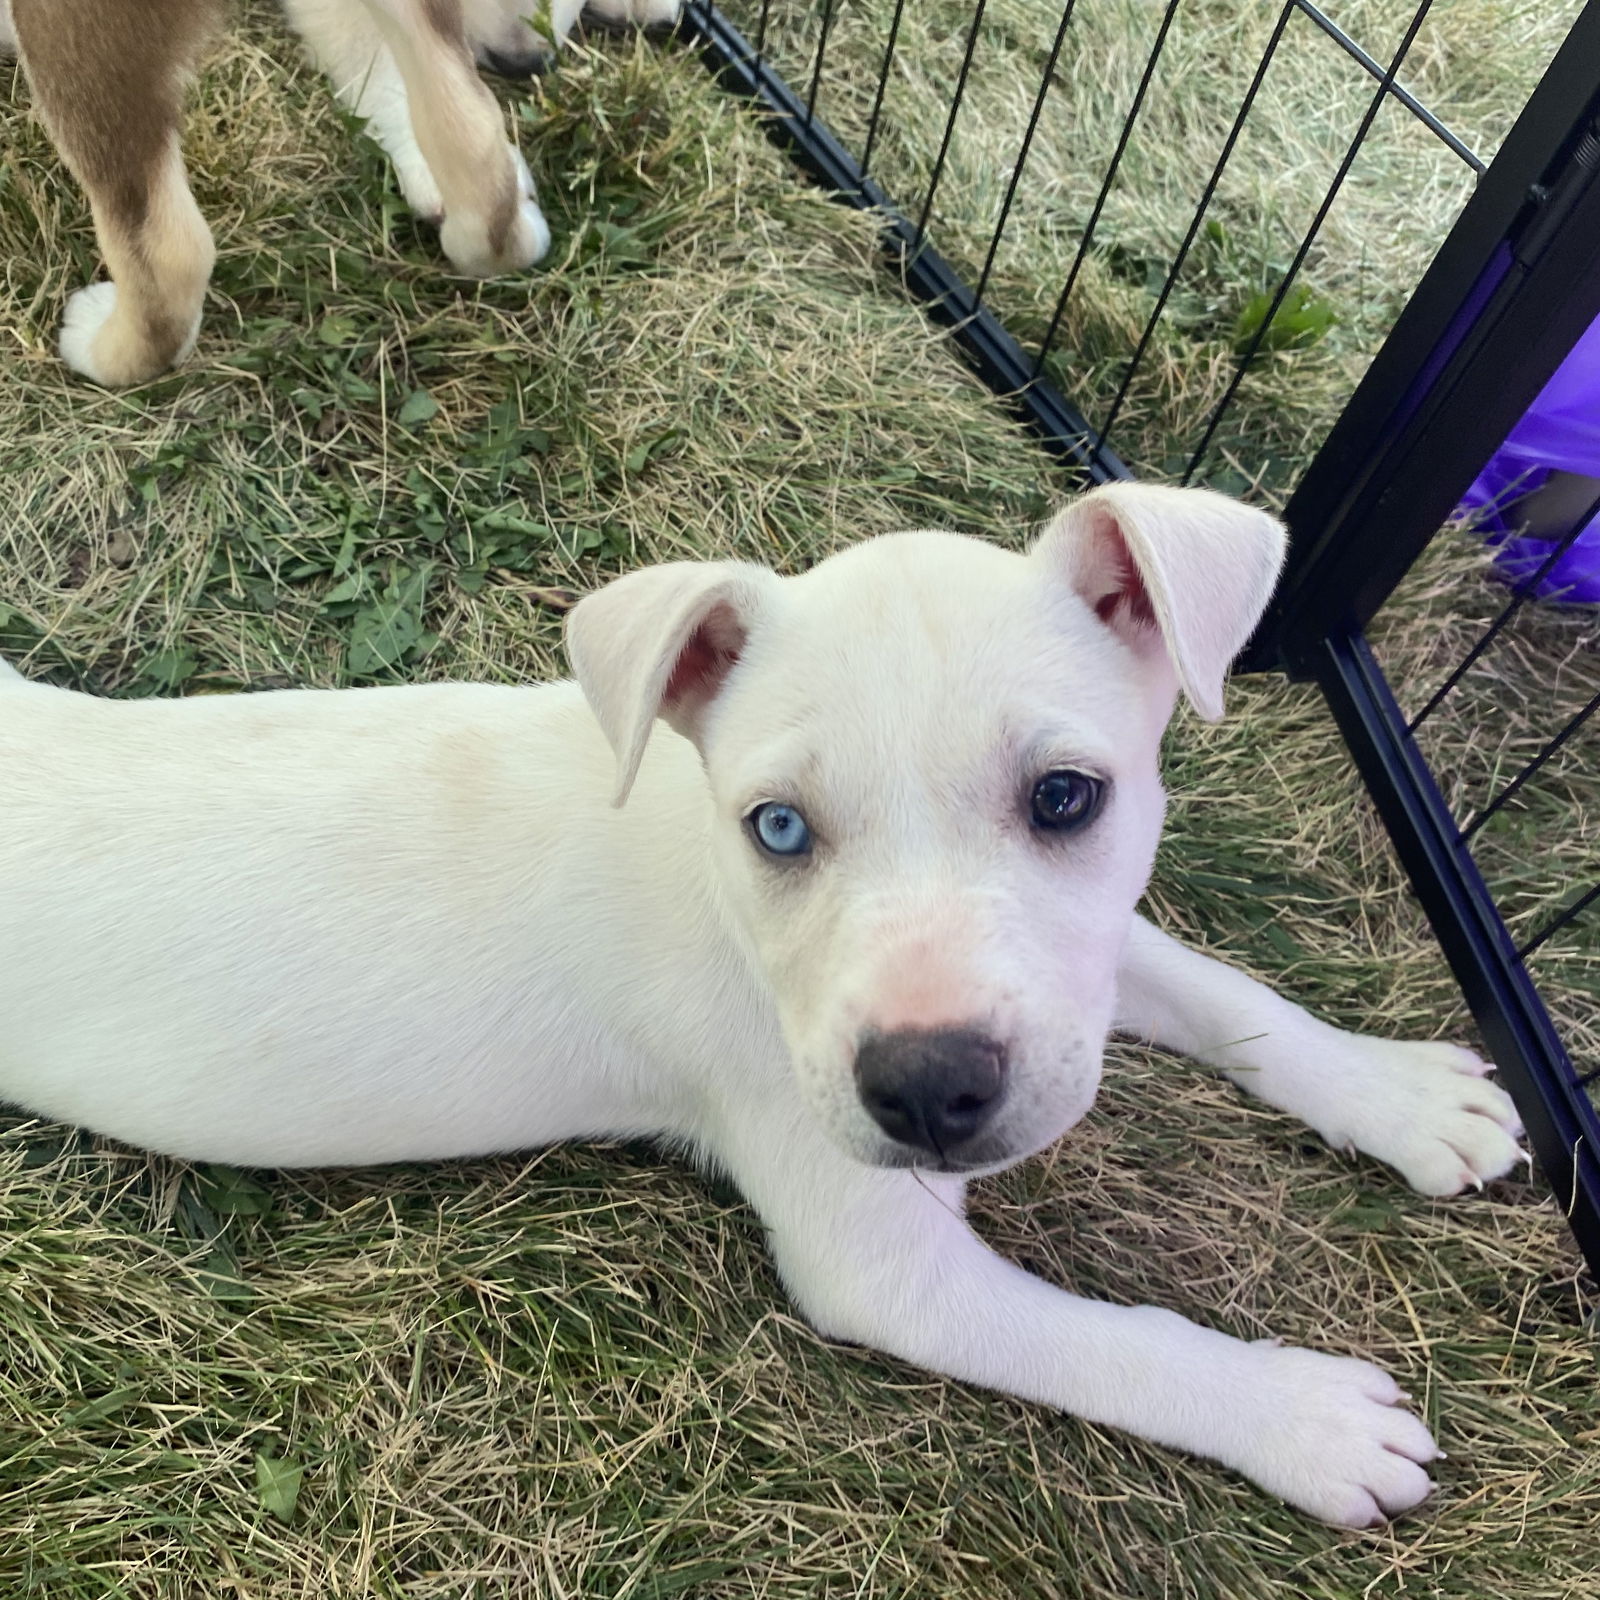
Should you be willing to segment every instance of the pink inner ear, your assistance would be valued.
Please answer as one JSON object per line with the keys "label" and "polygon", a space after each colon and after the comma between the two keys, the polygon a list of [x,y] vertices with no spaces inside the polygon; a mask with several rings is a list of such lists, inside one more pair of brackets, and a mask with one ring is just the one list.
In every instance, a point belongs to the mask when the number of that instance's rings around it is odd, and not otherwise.
{"label": "pink inner ear", "polygon": [[664,708],[703,702],[714,694],[729,671],[738,660],[744,640],[743,633],[731,615],[719,607],[706,618],[691,636],[681,651],[670,675],[663,698]]}
{"label": "pink inner ear", "polygon": [[1095,614],[1106,624],[1156,627],[1156,615],[1148,592],[1120,533],[1113,530],[1101,530],[1099,537],[1106,566],[1105,578],[1108,588],[1094,603]]}

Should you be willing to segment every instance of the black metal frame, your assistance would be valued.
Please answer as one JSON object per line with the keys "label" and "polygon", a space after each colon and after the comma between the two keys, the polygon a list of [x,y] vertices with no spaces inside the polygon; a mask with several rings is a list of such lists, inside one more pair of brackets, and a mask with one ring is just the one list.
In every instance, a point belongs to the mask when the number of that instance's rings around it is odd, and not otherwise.
{"label": "black metal frame", "polygon": [[[1600,1119],[1529,975],[1523,958],[1600,895],[1597,885],[1517,950],[1470,852],[1469,835],[1453,818],[1414,740],[1415,729],[1451,691],[1475,652],[1408,725],[1362,631],[1458,503],[1462,493],[1600,310],[1600,0],[1591,0],[1496,158],[1488,167],[1397,82],[1397,72],[1428,8],[1424,0],[1388,68],[1375,61],[1309,0],[1286,0],[1256,80],[1257,87],[1292,14],[1310,19],[1378,81],[1373,105],[1278,295],[1284,298],[1383,97],[1399,99],[1483,179],[1285,510],[1291,533],[1290,559],[1276,599],[1241,665],[1317,681],[1327,700],[1488,1046],[1527,1124],[1529,1138],[1593,1271],[1600,1276]],[[1013,406],[1053,452],[1093,483],[1130,475],[1105,443],[1118,407],[1097,431],[1040,374],[1060,312],[1036,357],[1029,358],[982,301],[995,246],[975,291],[926,239],[944,150],[914,225],[867,174],[883,92],[859,163],[815,113],[833,6],[825,7],[810,90],[801,97],[708,0],[689,0],[684,25],[722,82],[760,105],[772,137],[840,200],[879,216],[890,261],[996,394]],[[1042,86],[994,235],[997,246],[1045,94]],[[979,0],[944,138],[948,147],[983,11]],[[1170,1],[1127,127],[1131,129],[1179,0]],[[1192,238],[1246,112],[1249,97],[1195,214]],[[1478,646],[1487,648],[1532,589],[1534,575]],[[1232,390],[1212,418],[1186,476],[1194,475]],[[1053,67],[1074,8],[1067,0],[1050,60]],[[905,0],[898,0],[884,62],[887,69]],[[1170,271],[1162,304],[1180,272],[1187,243]],[[1593,704],[1552,741],[1553,747],[1576,731]]]}
{"label": "black metal frame", "polygon": [[[689,0],[681,26],[700,46],[719,81],[730,90],[755,101],[767,115],[767,130],[806,173],[842,201],[881,219],[884,248],[899,271],[905,287],[938,324],[953,330],[955,342],[987,386],[1013,404],[1047,447],[1098,483],[1131,476],[1123,463],[1097,443],[1095,430],[1059,392],[1039,378],[1037,365],[924,235],[932,189],[920,224],[910,222],[815,113],[815,78],[810,94],[803,99],[709,0]],[[826,43],[826,29],[817,57],[820,70]]]}
{"label": "black metal frame", "polygon": [[[1481,464],[1495,451],[1600,309],[1600,2],[1585,9],[1286,509],[1292,540],[1289,562],[1274,604],[1244,659],[1248,668],[1278,667],[1320,685],[1500,1072],[1528,1126],[1529,1140],[1593,1270],[1600,1277],[1600,1119],[1533,983],[1524,959],[1597,897],[1582,895],[1517,949],[1468,848],[1479,824],[1544,760],[1541,754],[1464,828],[1457,826],[1413,737],[1463,674],[1460,668],[1408,722],[1364,639],[1363,630],[1449,516]],[[1491,642],[1532,591],[1538,573],[1515,594],[1478,649]],[[1592,703],[1550,742],[1556,748],[1596,709]]]}

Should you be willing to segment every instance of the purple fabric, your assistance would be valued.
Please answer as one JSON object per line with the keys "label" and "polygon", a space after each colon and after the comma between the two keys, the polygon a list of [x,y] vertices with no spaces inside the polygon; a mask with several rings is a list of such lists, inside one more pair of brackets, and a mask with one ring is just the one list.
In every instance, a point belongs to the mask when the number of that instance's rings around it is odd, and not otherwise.
{"label": "purple fabric", "polygon": [[[1528,581],[1556,547],[1556,542],[1517,534],[1514,511],[1509,522],[1504,514],[1515,500],[1538,489],[1553,470],[1600,478],[1600,322],[1592,324],[1463,497],[1460,509],[1470,512],[1494,549],[1494,566],[1510,583]],[[1600,518],[1594,518],[1533,590],[1536,598],[1600,605]]]}

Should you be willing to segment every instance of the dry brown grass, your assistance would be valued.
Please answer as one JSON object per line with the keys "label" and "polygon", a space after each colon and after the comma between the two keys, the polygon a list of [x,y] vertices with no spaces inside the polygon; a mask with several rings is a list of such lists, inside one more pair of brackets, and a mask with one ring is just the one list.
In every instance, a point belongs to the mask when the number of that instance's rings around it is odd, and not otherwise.
{"label": "dry brown grass", "polygon": [[[1600,1433],[1592,1297],[1550,1198],[1526,1181],[1447,1205],[1428,1202],[1174,1060],[1120,1048],[1098,1111],[1058,1149],[982,1189],[980,1225],[1009,1255],[1087,1293],[1166,1304],[1241,1334],[1268,1333],[1373,1357],[1400,1371],[1451,1452],[1437,1500],[1390,1531],[1343,1537],[1311,1525],[1217,1469],[815,1339],[788,1312],[747,1208],[648,1150],[569,1148],[522,1160],[235,1180],[13,1119],[0,1127],[0,1588],[29,1600],[831,1596],[1338,1597],[1395,1594],[1577,1600],[1600,1582]],[[363,147],[261,10],[206,78],[191,138],[198,188],[223,246],[207,333],[193,369],[130,396],[99,395],[65,378],[49,351],[58,304],[93,265],[83,209],[1,76],[0,642],[32,667],[109,693],[351,679],[350,634],[363,614],[415,602],[417,636],[384,676],[528,677],[556,666],[556,619],[530,596],[660,555],[737,549],[790,565],[865,532],[932,522],[1016,540],[1060,489],[1050,469],[876,272],[868,227],[806,191],[693,62],[624,42],[567,63],[528,110],[531,149],[559,239],[549,271],[480,289],[447,282]],[[1468,1032],[1462,1009],[1315,696],[1264,680],[1238,685],[1229,723],[1173,735],[1173,822],[1153,899],[1169,922],[1347,1024],[1415,1035]],[[1461,545],[1420,575],[1383,644],[1400,683],[1429,682],[1489,598]],[[1484,707],[1526,696],[1507,750],[1534,725],[1537,685],[1592,671],[1568,625],[1537,617],[1502,667],[1437,726],[1478,751],[1460,781],[1487,773]],[[305,1471],[291,1522],[259,1504],[257,1458],[293,1458]],[[1551,862],[1507,846],[1532,895],[1560,892]],[[1556,803],[1592,823],[1592,786],[1574,769]],[[439,405],[431,421],[398,421],[418,389]]]}
{"label": "dry brown grass", "polygon": [[[1274,287],[1298,248],[1373,98],[1375,82],[1302,14],[1292,18],[1111,434],[1110,443],[1138,472],[1179,473],[1234,372],[1237,319],[1253,296]],[[1298,279],[1338,318],[1328,337],[1306,349],[1263,354],[1202,467],[1205,478],[1235,492],[1251,484],[1274,496],[1289,487],[1346,399],[1471,190],[1471,170],[1408,112],[1390,100],[1379,113]],[[1178,10],[1067,311],[1051,372],[1096,428],[1102,425],[1280,13],[1281,5],[1187,0]],[[992,275],[992,304],[1030,350],[1043,335],[1075,258],[1158,33],[1168,0],[1079,0]],[[931,225],[939,246],[975,278],[983,263],[1062,9],[1058,0],[988,0]],[[1453,0],[1435,5],[1410,49],[1400,80],[1483,159],[1491,157],[1576,13],[1581,0]],[[871,167],[912,218],[920,217],[968,38],[973,0],[925,0],[905,8]],[[819,110],[859,152],[869,124],[894,0],[777,4],[732,0],[728,8],[795,82],[809,85],[824,11],[832,14]],[[1384,65],[1397,49],[1415,6],[1391,0],[1345,0],[1322,8]]]}

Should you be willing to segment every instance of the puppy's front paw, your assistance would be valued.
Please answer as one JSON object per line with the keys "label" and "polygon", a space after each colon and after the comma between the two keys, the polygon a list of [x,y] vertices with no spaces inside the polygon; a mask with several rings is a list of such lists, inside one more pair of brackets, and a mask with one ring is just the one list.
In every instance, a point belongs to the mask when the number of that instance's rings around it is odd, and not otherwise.
{"label": "puppy's front paw", "polygon": [[542,259],[550,247],[549,228],[537,204],[531,175],[519,151],[512,145],[505,146],[511,167],[511,188],[486,213],[451,206],[447,201],[440,242],[452,265],[464,275],[487,278],[522,270]]}
{"label": "puppy's front paw", "polygon": [[63,362],[74,371],[103,386],[117,388],[144,382],[185,358],[192,351],[200,331],[198,314],[186,330],[180,324],[163,330],[164,337],[155,337],[149,327],[121,309],[115,283],[104,281],[81,288],[68,299],[58,343]]}
{"label": "puppy's front paw", "polygon": [[625,26],[630,24],[641,28],[662,27],[675,24],[682,12],[682,0],[587,0],[584,9],[584,16],[610,26]]}
{"label": "puppy's front paw", "polygon": [[1353,1528],[1370,1527],[1421,1503],[1433,1486],[1424,1466],[1442,1455],[1423,1423],[1399,1404],[1405,1398],[1392,1378],[1366,1362],[1268,1343],[1244,1346],[1247,1363],[1242,1394],[1231,1409],[1232,1450],[1215,1452],[1223,1460],[1287,1502],[1330,1524]]}
{"label": "puppy's front paw", "polygon": [[1353,1147],[1396,1168],[1413,1188],[1427,1195],[1447,1196],[1504,1175],[1524,1156],[1518,1142],[1523,1130],[1509,1095],[1485,1079],[1492,1067],[1468,1050],[1444,1042],[1413,1043],[1358,1037],[1347,1042],[1362,1055],[1329,1126],[1318,1128],[1337,1147]]}

